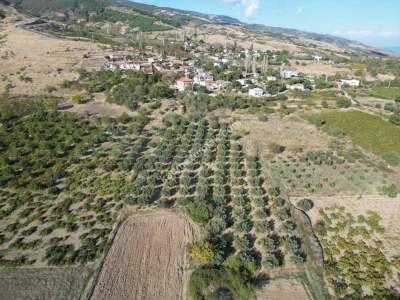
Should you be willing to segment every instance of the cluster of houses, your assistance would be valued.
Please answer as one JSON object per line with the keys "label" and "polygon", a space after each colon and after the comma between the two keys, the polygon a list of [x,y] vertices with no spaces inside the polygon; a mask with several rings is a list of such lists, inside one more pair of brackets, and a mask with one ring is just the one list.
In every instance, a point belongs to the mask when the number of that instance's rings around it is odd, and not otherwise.
{"label": "cluster of houses", "polygon": [[[223,80],[214,80],[214,75],[210,72],[204,72],[202,66],[197,66],[194,59],[178,59],[174,57],[167,58],[153,57],[146,60],[135,60],[131,58],[135,55],[131,53],[120,52],[111,54],[106,57],[105,69],[114,70],[129,70],[142,71],[146,74],[151,74],[158,72],[165,74],[170,74],[177,79],[175,83],[169,87],[177,92],[184,92],[190,90],[194,90],[194,87],[203,87],[211,93],[218,93],[227,89],[232,82]],[[230,50],[225,49],[222,54],[217,55],[213,54],[209,54],[207,48],[200,49],[201,46],[195,47],[189,43],[185,43],[185,47],[197,58],[204,57],[216,67],[221,67],[229,65],[243,66],[244,62],[246,66],[246,70],[243,74],[243,78],[236,80],[242,88],[248,90],[248,96],[253,97],[261,97],[267,95],[263,88],[266,82],[279,80],[276,76],[269,76],[261,82],[259,78],[260,72],[259,68],[255,68],[255,62],[254,58],[261,54],[257,51],[242,50],[238,53],[234,53]],[[293,70],[285,69],[281,69],[279,75],[281,79],[288,80],[295,78],[303,79],[309,81],[313,87],[315,83],[314,76],[308,76]],[[340,89],[345,86],[358,87],[361,82],[355,78],[350,80],[341,80],[336,83]],[[303,91],[307,89],[303,83],[296,83],[294,84],[286,84],[286,89],[290,91]],[[314,60],[318,61],[323,58],[317,55]],[[253,66],[250,65],[249,58],[253,58]]]}

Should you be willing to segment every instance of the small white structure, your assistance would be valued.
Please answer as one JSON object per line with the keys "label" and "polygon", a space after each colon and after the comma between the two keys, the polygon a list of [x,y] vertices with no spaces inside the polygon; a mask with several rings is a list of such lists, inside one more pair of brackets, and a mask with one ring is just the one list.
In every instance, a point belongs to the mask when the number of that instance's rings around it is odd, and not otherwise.
{"label": "small white structure", "polygon": [[176,87],[179,92],[184,92],[187,88],[191,88],[193,85],[193,80],[187,77],[183,77],[176,80]]}
{"label": "small white structure", "polygon": [[321,56],[316,55],[312,58],[314,58],[314,61],[319,62],[324,58]]}
{"label": "small white structure", "polygon": [[265,94],[264,93],[263,89],[259,88],[254,88],[249,90],[249,96],[252,97],[261,97]]}
{"label": "small white structure", "polygon": [[359,87],[360,83],[360,80],[354,79],[350,79],[352,80],[340,80],[340,82],[338,82],[338,87],[341,88],[344,86],[357,87]]}
{"label": "small white structure", "polygon": [[298,72],[289,70],[282,70],[280,73],[281,77],[285,79],[289,79],[294,77],[298,77]]}
{"label": "small white structure", "polygon": [[278,79],[274,76],[268,76],[267,79],[268,83],[270,81],[275,81]]}

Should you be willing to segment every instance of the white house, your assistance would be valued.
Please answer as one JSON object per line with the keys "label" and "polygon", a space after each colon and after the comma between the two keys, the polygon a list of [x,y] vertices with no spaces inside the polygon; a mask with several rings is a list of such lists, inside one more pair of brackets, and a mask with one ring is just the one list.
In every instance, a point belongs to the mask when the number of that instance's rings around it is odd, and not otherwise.
{"label": "white house", "polygon": [[358,87],[359,87],[360,83],[360,80],[354,79],[350,79],[352,80],[340,80],[340,82],[338,82],[339,89],[340,88],[344,87],[342,86]]}
{"label": "white house", "polygon": [[282,78],[288,79],[294,77],[298,77],[298,72],[289,70],[281,70],[280,74]]}
{"label": "white house", "polygon": [[270,81],[275,81],[278,79],[274,76],[268,76],[267,79],[268,83]]}
{"label": "white house", "polygon": [[210,73],[200,73],[193,77],[193,79],[194,83],[198,85],[205,86],[207,82],[213,81],[214,79],[212,74]]}
{"label": "white house", "polygon": [[249,96],[252,97],[261,97],[265,94],[264,93],[263,89],[259,88],[253,88],[255,89],[250,89],[249,92]]}
{"label": "white house", "polygon": [[193,85],[193,80],[187,77],[182,77],[176,80],[176,87],[179,92],[183,92],[189,87],[191,88]]}

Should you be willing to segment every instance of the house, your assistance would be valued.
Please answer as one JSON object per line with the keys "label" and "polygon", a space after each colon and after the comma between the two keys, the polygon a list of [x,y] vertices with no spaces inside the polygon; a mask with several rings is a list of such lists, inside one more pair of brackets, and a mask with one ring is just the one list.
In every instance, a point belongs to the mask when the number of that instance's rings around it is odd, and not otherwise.
{"label": "house", "polygon": [[287,88],[292,91],[304,91],[305,89],[304,84],[300,83],[297,84],[289,85],[288,84]]}
{"label": "house", "polygon": [[249,96],[252,97],[261,97],[265,94],[264,93],[263,89],[259,88],[253,88],[255,89],[250,89],[249,92]]}
{"label": "house", "polygon": [[225,89],[229,86],[230,82],[228,81],[220,80],[216,80],[218,81],[208,81],[206,84],[207,89],[210,91],[220,91]]}
{"label": "house", "polygon": [[207,81],[213,81],[214,79],[212,74],[210,73],[200,73],[193,77],[193,79],[194,83],[198,85],[205,86]]}
{"label": "house", "polygon": [[177,88],[179,92],[183,92],[188,88],[192,88],[193,84],[193,80],[187,77],[182,77],[176,80],[176,88]]}
{"label": "house", "polygon": [[288,70],[281,70],[280,75],[281,77],[285,79],[289,79],[293,77],[298,77],[299,73],[294,71]]}
{"label": "house", "polygon": [[274,76],[268,76],[267,79],[268,83],[270,81],[275,81],[278,79]]}
{"label": "house", "polygon": [[360,83],[360,80],[354,79],[350,79],[352,80],[340,80],[340,82],[338,82],[338,87],[341,88],[344,86],[357,87],[359,87]]}
{"label": "house", "polygon": [[250,79],[240,79],[236,81],[239,82],[242,86],[243,87],[247,88],[249,85],[253,84],[253,81]]}
{"label": "house", "polygon": [[115,62],[111,62],[107,64],[106,65],[107,68],[113,70],[119,69],[124,70],[134,70],[139,71],[145,63],[146,62],[140,61],[117,61]]}

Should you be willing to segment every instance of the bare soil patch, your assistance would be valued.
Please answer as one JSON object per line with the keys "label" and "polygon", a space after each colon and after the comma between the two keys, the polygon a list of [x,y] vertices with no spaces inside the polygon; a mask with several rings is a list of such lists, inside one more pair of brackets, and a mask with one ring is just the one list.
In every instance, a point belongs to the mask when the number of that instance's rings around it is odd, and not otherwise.
{"label": "bare soil patch", "polygon": [[132,116],[136,114],[124,106],[119,105],[106,102],[106,96],[101,93],[96,94],[93,100],[86,103],[81,104],[77,105],[73,105],[73,107],[69,109],[69,111],[81,114],[86,114],[102,116],[117,117],[125,113]]}
{"label": "bare soil patch", "polygon": [[122,225],[106,258],[92,297],[97,300],[106,299],[186,299],[185,285],[188,273],[184,271],[188,265],[186,254],[187,246],[198,240],[200,233],[198,228],[181,213],[171,212],[163,212],[161,213],[151,213],[146,215],[131,217]]}

